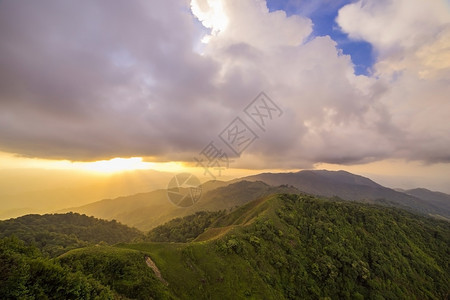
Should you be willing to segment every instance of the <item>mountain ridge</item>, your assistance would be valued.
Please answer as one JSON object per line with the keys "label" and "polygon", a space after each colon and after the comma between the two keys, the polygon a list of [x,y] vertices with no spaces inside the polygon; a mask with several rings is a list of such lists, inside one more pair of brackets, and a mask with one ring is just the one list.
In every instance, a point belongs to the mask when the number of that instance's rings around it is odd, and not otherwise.
{"label": "mountain ridge", "polygon": [[410,210],[427,214],[434,214],[441,215],[446,218],[450,218],[450,201],[433,202],[423,198],[397,191],[393,189],[385,187],[368,178],[350,173],[342,170],[338,171],[318,170],[306,170],[293,173],[264,173],[240,178],[244,180],[261,180],[272,185],[277,185],[281,183],[289,184],[306,193],[316,195],[328,197],[336,196],[346,200],[367,202],[372,203],[377,203],[385,205],[391,205]]}
{"label": "mountain ridge", "polygon": [[[447,299],[448,289],[450,223],[395,208],[334,198],[330,199],[304,194],[275,193],[249,201],[232,210],[213,213],[204,212],[171,221],[149,232],[145,237],[135,231],[137,240],[132,239],[133,230],[117,223],[76,214],[29,216],[2,222],[0,224],[16,223],[15,232],[21,232],[21,241],[14,237],[14,230],[0,240],[0,267],[6,276],[0,276],[0,297],[8,299],[26,295],[56,295],[60,298],[80,299],[85,298],[120,299],[272,299]],[[42,229],[63,234],[60,240],[70,246],[51,251],[53,259],[40,254],[37,248],[25,248],[21,246],[30,234],[42,241]],[[263,182],[242,181],[218,189],[230,196],[243,192],[244,186],[251,195],[256,190],[276,191]],[[48,245],[61,246],[51,235],[38,246],[41,251],[48,253]],[[99,237],[98,225],[106,225],[103,236]],[[161,277],[148,264],[148,258],[153,262]],[[98,239],[113,238],[108,244]],[[281,186],[279,190],[294,190]],[[148,243],[144,237],[154,240]],[[4,280],[13,276],[14,280]]]}
{"label": "mountain ridge", "polygon": [[[109,270],[111,258],[124,262],[119,265],[145,265],[145,257],[150,257],[160,271],[168,286],[156,281],[156,275],[149,269],[149,274],[153,279],[154,290],[161,291],[161,299],[177,298],[184,299],[319,299],[323,298],[342,299],[444,299],[448,294],[448,254],[446,245],[449,238],[449,223],[418,215],[399,209],[354,202],[330,200],[307,195],[275,194],[252,201],[218,218],[193,242],[186,243],[172,242],[157,242],[125,243],[110,247],[99,247],[73,250],[58,258],[63,265],[74,268],[92,276],[103,284],[123,280],[136,284],[125,268],[116,270],[125,278],[116,279],[110,274],[104,276],[102,270]],[[182,227],[191,227],[188,223]],[[116,292],[128,292],[122,289]]]}
{"label": "mountain ridge", "polygon": [[274,187],[260,181],[252,182],[243,180],[238,182],[233,183],[212,181],[201,185],[205,188],[201,198],[195,205],[188,207],[177,207],[169,201],[166,190],[160,190],[112,199],[106,199],[76,208],[67,209],[59,212],[67,212],[71,211],[110,220],[114,219],[130,226],[146,231],[164,223],[174,218],[186,216],[202,210],[210,211],[227,210],[246,203],[259,197],[271,194],[287,192],[292,193],[299,193],[299,191],[291,187]]}
{"label": "mountain ridge", "polygon": [[209,181],[202,184],[203,194],[199,201],[192,206],[185,208],[176,207],[168,199],[166,190],[161,189],[146,193],[142,193],[110,199],[106,199],[82,206],[63,210],[58,212],[65,212],[72,211],[110,220],[115,219],[130,226],[146,231],[164,223],[174,218],[186,216],[202,210],[213,211],[224,209],[230,209],[271,193],[281,193],[285,192],[297,194],[304,193],[327,197],[338,197],[345,200],[373,203],[389,206],[393,206],[424,214],[435,216],[450,220],[450,201],[430,201],[385,187],[368,178],[343,171],[310,170],[287,173],[264,173],[240,178],[229,181]]}

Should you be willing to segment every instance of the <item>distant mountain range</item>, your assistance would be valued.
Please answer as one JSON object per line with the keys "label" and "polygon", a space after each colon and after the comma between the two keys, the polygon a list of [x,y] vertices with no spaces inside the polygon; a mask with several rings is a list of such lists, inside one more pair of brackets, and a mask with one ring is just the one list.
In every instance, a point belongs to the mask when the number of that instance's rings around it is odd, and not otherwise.
{"label": "distant mountain range", "polygon": [[[204,185],[206,193],[198,204],[187,209],[174,210],[162,191],[102,201],[83,208],[101,213],[100,208],[109,209],[103,213],[146,217],[152,222],[159,213],[163,218],[201,208],[231,207],[236,204],[245,203],[228,211],[212,212],[201,212],[181,218],[175,218],[145,234],[114,221],[107,221],[72,213],[45,215],[31,215],[0,222],[0,299],[46,298],[55,299],[312,299],[448,299],[450,282],[449,250],[450,222],[427,217],[396,208],[303,194],[296,188],[285,184],[275,187],[260,181],[243,181],[233,183],[211,182]],[[149,196],[161,198],[155,204],[166,211],[151,210],[153,201]],[[352,177],[344,173],[345,179],[332,182],[337,185],[352,182]],[[355,185],[371,183],[357,176]],[[430,191],[414,190],[409,193],[429,195]]]}
{"label": "distant mountain range", "polygon": [[29,246],[33,245],[37,247],[45,254],[54,257],[73,249],[101,243],[106,244],[114,244],[127,241],[130,242],[137,238],[144,236],[138,230],[119,223],[114,221],[108,221],[73,213],[65,214],[48,214],[42,215],[32,214],[23,216],[18,218],[0,221],[0,239],[2,238],[14,236],[25,242]]}
{"label": "distant mountain range", "polygon": [[[208,226],[200,214],[173,221],[150,232],[151,237],[167,242],[142,242],[124,243],[114,246],[96,246],[72,250],[55,259],[70,270],[79,271],[107,286],[117,293],[131,299],[346,299],[447,299],[449,282],[448,248],[450,223],[421,216],[402,210],[347,201],[332,201],[308,195],[279,194],[260,198],[224,214],[210,215],[212,223]],[[187,237],[196,232],[201,232],[193,242],[180,243],[179,238]],[[235,190],[239,185],[248,186],[249,182],[242,182],[232,186]]]}
{"label": "distant mountain range", "polygon": [[103,200],[79,207],[62,210],[57,212],[75,212],[109,220],[115,219],[120,222],[139,229],[145,231],[149,230],[174,218],[186,216],[194,213],[198,211],[210,211],[227,210],[264,196],[279,193],[300,193],[296,188],[283,186],[279,187],[273,187],[263,182],[240,181],[231,184],[226,182],[216,181],[209,181],[202,185],[203,194],[200,200],[192,206],[188,207],[180,207],[176,206],[169,201],[166,190],[157,190],[152,192],[133,195],[129,196]]}
{"label": "distant mountain range", "polygon": [[151,170],[137,170],[104,176],[93,173],[78,171],[56,170],[26,169],[0,170],[0,221],[28,214],[40,214],[63,209],[68,207],[85,205],[102,199],[111,198],[159,189],[166,187],[173,174],[168,172],[162,172]]}
{"label": "distant mountain range", "polygon": [[202,185],[203,191],[203,196],[195,205],[185,208],[175,206],[168,199],[166,190],[160,190],[112,199],[103,200],[79,207],[62,210],[58,212],[76,212],[110,220],[114,219],[130,226],[146,231],[177,217],[183,217],[202,210],[213,211],[230,209],[267,195],[278,193],[289,193],[298,194],[305,193],[328,197],[338,197],[344,200],[378,204],[386,206],[392,206],[449,220],[450,216],[450,195],[421,189],[405,191],[397,191],[380,185],[370,179],[343,171],[308,170],[294,173],[264,173],[233,180],[228,182],[218,181],[209,181]]}
{"label": "distant mountain range", "polygon": [[443,208],[447,215],[448,215],[448,207],[450,203],[450,195],[440,192],[431,191],[427,189],[421,188],[415,188],[417,189],[412,189],[404,191],[404,193],[408,194],[426,201],[438,207]]}
{"label": "distant mountain range", "polygon": [[450,195],[438,192],[434,192],[424,189],[416,189],[401,192],[390,188],[385,187],[365,177],[357,175],[344,171],[310,170],[306,170],[294,173],[265,173],[246,177],[239,180],[258,181],[262,181],[270,185],[275,185],[286,184],[291,185],[306,193],[329,197],[337,196],[345,200],[374,203],[378,204],[395,206],[401,208],[417,212],[439,216],[450,219]]}

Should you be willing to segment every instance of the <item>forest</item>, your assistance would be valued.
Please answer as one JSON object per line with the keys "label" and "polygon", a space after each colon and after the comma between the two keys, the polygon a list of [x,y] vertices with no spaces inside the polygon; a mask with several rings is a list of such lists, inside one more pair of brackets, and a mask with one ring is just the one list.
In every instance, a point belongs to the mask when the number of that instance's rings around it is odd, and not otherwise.
{"label": "forest", "polygon": [[[106,221],[75,214],[29,216],[0,222],[2,237],[0,246],[1,276],[0,298],[87,299],[357,299],[446,299],[450,290],[449,268],[450,223],[441,221],[399,209],[304,195],[277,194],[258,199],[230,211],[198,212],[192,215],[175,219],[144,234],[114,221]],[[161,278],[145,263],[149,259],[153,260],[160,272]]]}

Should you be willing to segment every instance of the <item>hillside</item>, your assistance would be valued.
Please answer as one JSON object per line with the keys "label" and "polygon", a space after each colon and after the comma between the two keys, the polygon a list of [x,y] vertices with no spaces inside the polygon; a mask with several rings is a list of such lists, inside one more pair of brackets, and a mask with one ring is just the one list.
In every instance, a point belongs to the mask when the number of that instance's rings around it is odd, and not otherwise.
{"label": "hillside", "polygon": [[164,224],[158,226],[149,231],[145,239],[152,242],[189,242],[195,239],[213,224],[218,219],[225,215],[225,211],[208,212],[200,211],[192,215],[186,216],[182,218],[176,218]]}
{"label": "hillside", "polygon": [[129,226],[135,227],[143,231],[147,231],[172,219],[193,214],[198,211],[210,211],[227,210],[244,204],[260,197],[276,193],[300,193],[296,188],[284,186],[274,187],[262,182],[256,182],[242,181],[230,184],[225,182],[215,181],[211,181],[202,185],[203,191],[202,196],[199,201],[192,206],[184,208],[175,206],[169,201],[166,190],[159,190],[148,193],[143,193],[129,196],[103,200],[91,204],[76,208],[72,208],[67,210],[109,220],[114,219]]}
{"label": "hillside", "polygon": [[61,266],[58,262],[43,256],[38,249],[32,246],[26,246],[23,241],[13,237],[0,238],[0,299],[120,299],[120,295],[114,292],[108,287],[89,276],[77,271],[73,272],[66,267]]}
{"label": "hillside", "polygon": [[406,190],[403,192],[409,195],[410,195],[428,202],[431,203],[442,210],[442,213],[439,215],[446,216],[450,215],[450,195],[444,193],[433,191],[428,190],[428,189],[421,188],[417,188],[415,189]]}
{"label": "hillside", "polygon": [[450,200],[445,198],[445,194],[432,192],[425,193],[401,192],[382,186],[367,178],[343,171],[301,171],[296,173],[265,173],[233,180],[229,182],[217,181],[209,181],[202,185],[203,192],[200,200],[192,206],[183,208],[175,206],[169,201],[166,190],[157,190],[152,192],[98,201],[84,206],[67,209],[60,212],[66,212],[70,211],[110,220],[114,219],[129,226],[135,227],[143,231],[147,231],[172,219],[187,216],[199,211],[209,211],[228,210],[246,203],[257,198],[276,193],[293,193],[297,194],[306,193],[319,196],[332,197],[336,196],[342,199],[397,207],[443,219],[450,220]]}
{"label": "hillside", "polygon": [[150,190],[160,189],[165,187],[173,174],[151,170],[138,170],[123,172],[106,176],[100,176],[90,172],[59,170],[8,169],[3,171],[0,167],[0,221],[28,214],[38,214],[57,211],[68,207],[85,205],[101,199],[118,197],[122,195],[128,195]]}
{"label": "hillside", "polygon": [[291,185],[295,187],[299,190],[310,194],[328,197],[336,196],[346,200],[381,204],[383,205],[394,206],[425,214],[439,215],[450,220],[450,202],[449,198],[438,201],[434,201],[430,194],[421,194],[422,197],[415,193],[400,192],[380,185],[367,178],[344,171],[310,170],[306,170],[294,173],[265,173],[242,178],[239,180],[258,181],[262,181],[270,185],[277,186],[283,184]]}
{"label": "hillside", "polygon": [[146,263],[146,256],[143,252],[131,249],[125,249],[117,247],[103,246],[96,246],[87,248],[74,250],[59,257],[58,261],[64,266],[69,268],[73,272],[80,271],[85,274],[91,276],[103,285],[108,286],[115,292],[119,294],[126,299],[170,299],[170,293],[166,285],[159,280],[153,271]]}
{"label": "hillside", "polygon": [[121,224],[115,221],[107,221],[82,215],[71,213],[65,214],[28,215],[17,218],[4,221],[0,221],[0,238],[6,237],[15,236],[26,243],[26,245],[32,245],[37,247],[45,254],[52,256],[56,256],[65,252],[71,249],[82,247],[99,243],[114,244],[121,242],[130,242],[137,238],[142,237],[142,233],[135,229]]}
{"label": "hillside", "polygon": [[[351,202],[332,201],[311,196],[281,194],[258,199],[218,218],[191,243],[126,243],[113,247],[93,247],[71,251],[58,258],[61,264],[92,276],[115,291],[129,297],[139,295],[143,300],[152,297],[190,299],[316,299],[322,298],[341,299],[444,299],[449,295],[450,274],[448,246],[450,242],[450,223],[419,216],[398,209]],[[154,262],[163,278],[159,279],[150,267],[145,268],[148,257]],[[177,224],[172,224],[172,228],[179,228]]]}

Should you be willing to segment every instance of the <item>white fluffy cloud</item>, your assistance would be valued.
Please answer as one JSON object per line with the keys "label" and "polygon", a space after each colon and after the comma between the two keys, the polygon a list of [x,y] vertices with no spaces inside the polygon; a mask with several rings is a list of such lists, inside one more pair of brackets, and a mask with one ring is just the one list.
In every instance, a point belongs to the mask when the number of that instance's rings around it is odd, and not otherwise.
{"label": "white fluffy cloud", "polygon": [[206,0],[194,0],[190,3],[194,14],[207,28],[211,28],[212,34],[215,38],[210,43],[228,44],[234,44],[245,43],[250,46],[260,49],[268,49],[281,46],[298,46],[312,32],[312,24],[310,20],[295,15],[289,17],[282,11],[277,11],[269,13],[265,1],[242,1],[232,0],[228,1]]}
{"label": "white fluffy cloud", "polygon": [[[78,1],[76,5],[50,0],[39,2],[31,1],[0,2],[0,150],[32,156],[88,160],[118,156],[147,156],[157,160],[188,160],[195,155],[229,123],[260,91],[264,91],[285,111],[282,117],[269,124],[267,132],[255,130],[260,137],[233,166],[305,168],[316,162],[359,163],[391,157],[435,161],[448,161],[449,127],[443,119],[450,111],[446,95],[450,94],[448,88],[448,13],[440,3],[425,6],[407,1],[363,1],[346,6],[339,12],[338,23],[350,36],[371,42],[380,54],[374,76],[355,76],[350,57],[342,54],[330,37],[310,37],[313,25],[310,19],[299,16],[288,16],[282,11],[269,12],[264,0],[137,1],[132,3],[121,1]],[[437,16],[425,18],[423,11]]]}
{"label": "white fluffy cloud", "polygon": [[404,1],[383,0],[385,1],[360,1],[342,8],[337,19],[340,26],[352,37],[365,40],[371,43],[379,54],[379,59],[374,67],[374,72],[379,81],[386,81],[389,87],[379,100],[389,112],[391,123],[398,129],[399,133],[392,136],[396,139],[392,142],[395,150],[392,155],[431,162],[449,162],[450,128],[448,117],[450,110],[450,93],[450,4],[443,0],[421,1],[422,0]]}
{"label": "white fluffy cloud", "polygon": [[444,0],[431,0],[427,1],[419,0],[383,0],[379,1],[367,0],[362,0],[351,4],[347,5],[340,10],[337,20],[340,26],[353,38],[365,40],[369,42],[383,52],[389,51],[393,48],[411,48],[431,39],[433,39],[435,33],[439,31],[441,26],[447,24],[449,21],[448,3]]}
{"label": "white fluffy cloud", "polygon": [[343,30],[348,33],[351,38],[365,40],[374,46],[381,58],[377,68],[379,72],[397,71],[406,68],[414,68],[425,76],[430,75],[431,69],[449,69],[448,56],[450,21],[450,4],[444,0],[432,0],[428,1],[418,0],[385,0],[381,1],[365,0],[344,6],[339,12],[337,21]]}
{"label": "white fluffy cloud", "polygon": [[[349,163],[369,161],[382,157],[393,149],[386,134],[391,125],[387,113],[377,97],[386,87],[375,79],[362,76],[355,76],[350,57],[342,54],[336,47],[336,43],[328,37],[318,37],[306,40],[312,30],[311,20],[297,16],[288,18],[280,11],[269,13],[263,1],[217,1],[211,6],[207,0],[201,4],[193,0],[193,6],[203,7],[200,19],[204,20],[205,16],[212,16],[216,7],[223,7],[224,19],[228,20],[227,26],[214,32],[214,26],[204,50],[205,56],[215,60],[221,67],[217,85],[222,95],[227,95],[228,99],[237,99],[248,102],[258,90],[266,90],[282,106],[286,112],[282,119],[272,125],[274,127],[262,136],[240,162],[243,166],[255,167],[263,161],[273,167],[302,167],[318,161]],[[240,102],[241,108],[245,104]]]}

